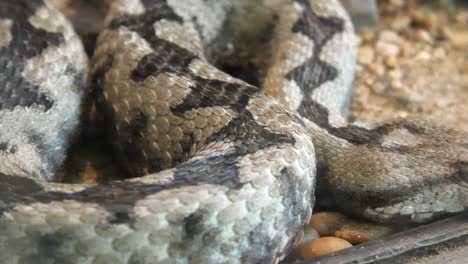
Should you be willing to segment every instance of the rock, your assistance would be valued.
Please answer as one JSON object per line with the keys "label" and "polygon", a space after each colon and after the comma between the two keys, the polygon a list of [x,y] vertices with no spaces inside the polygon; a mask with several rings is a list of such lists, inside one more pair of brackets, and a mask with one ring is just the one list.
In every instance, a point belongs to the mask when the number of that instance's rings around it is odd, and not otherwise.
{"label": "rock", "polygon": [[390,0],[390,4],[395,7],[400,8],[404,6],[404,0]]}
{"label": "rock", "polygon": [[398,69],[393,69],[395,70],[392,70],[388,72],[388,76],[390,77],[392,81],[398,81],[402,79],[403,73],[402,71]]}
{"label": "rock", "polygon": [[428,43],[431,44],[433,43],[433,39],[430,33],[426,30],[420,29],[415,32],[416,39],[422,42]]}
{"label": "rock", "polygon": [[401,39],[399,35],[394,31],[390,30],[383,30],[379,35],[379,39],[383,41],[388,42],[395,44],[401,42]]}
{"label": "rock", "polygon": [[468,46],[468,31],[460,32],[462,31],[455,31],[451,30],[448,28],[444,28],[443,33],[444,35],[448,40],[452,46],[459,48],[463,48]]}
{"label": "rock", "polygon": [[399,31],[403,29],[408,27],[410,25],[411,21],[410,17],[406,16],[398,16],[391,21],[391,25],[390,25],[393,30]]}
{"label": "rock", "polygon": [[429,61],[432,57],[432,56],[429,52],[423,51],[419,52],[416,56],[417,61],[418,60],[425,61]]}
{"label": "rock", "polygon": [[366,242],[380,238],[391,233],[392,233],[392,229],[388,227],[383,225],[364,223],[349,223],[351,224],[346,224],[340,227],[340,229],[335,232],[335,236],[343,239],[353,244],[358,244]]}
{"label": "rock", "polygon": [[345,240],[339,238],[333,237],[321,237],[321,238],[309,242],[304,245],[303,246],[300,251],[301,255],[304,259],[308,259],[324,255],[340,250],[347,248],[352,247],[352,244]]}
{"label": "rock", "polygon": [[340,226],[346,222],[346,217],[341,214],[337,212],[320,212],[312,215],[311,220],[309,226],[317,231],[320,236],[327,236],[334,235],[336,231]]}
{"label": "rock", "polygon": [[374,50],[372,47],[368,46],[362,46],[359,50],[359,63],[362,64],[366,65],[370,63],[374,60],[375,54]]}
{"label": "rock", "polygon": [[373,63],[369,65],[369,69],[378,76],[383,76],[385,72],[385,66],[379,63]]}
{"label": "rock", "polygon": [[377,52],[383,56],[388,57],[394,57],[398,56],[400,52],[400,48],[398,45],[387,42],[386,42],[379,40],[376,44],[376,48]]}
{"label": "rock", "polygon": [[385,60],[385,65],[389,67],[390,68],[395,68],[399,66],[400,65],[400,61],[396,58],[394,57],[390,57]]}
{"label": "rock", "polygon": [[434,57],[439,59],[443,59],[445,58],[447,53],[446,52],[443,48],[438,48],[434,50],[433,55]]}

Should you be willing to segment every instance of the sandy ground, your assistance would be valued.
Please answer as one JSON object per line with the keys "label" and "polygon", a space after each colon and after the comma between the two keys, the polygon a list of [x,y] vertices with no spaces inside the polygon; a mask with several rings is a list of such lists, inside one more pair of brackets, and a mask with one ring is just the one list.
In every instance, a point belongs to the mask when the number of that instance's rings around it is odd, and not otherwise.
{"label": "sandy ground", "polygon": [[468,5],[466,1],[455,8],[442,4],[436,1],[395,1],[388,0],[379,2],[381,19],[379,27],[360,31],[360,54],[357,78],[355,84],[355,95],[353,103],[353,118],[366,123],[384,120],[388,118],[403,117],[410,115],[425,116],[440,122],[468,131]]}

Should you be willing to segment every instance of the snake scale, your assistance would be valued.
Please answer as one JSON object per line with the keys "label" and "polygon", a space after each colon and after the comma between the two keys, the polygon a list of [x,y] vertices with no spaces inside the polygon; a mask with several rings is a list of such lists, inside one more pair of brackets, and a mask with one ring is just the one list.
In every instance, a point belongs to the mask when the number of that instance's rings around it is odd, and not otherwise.
{"label": "snake scale", "polygon": [[[114,0],[106,18],[106,28],[99,35],[92,59],[88,60],[80,40],[65,17],[44,0],[1,0],[0,5],[0,263],[277,263],[300,241],[302,228],[309,220],[317,191],[333,199],[344,212],[381,222],[422,222],[468,209],[468,138],[466,133],[443,127],[423,119],[402,119],[389,121],[371,127],[348,123],[347,116],[355,70],[356,42],[350,20],[338,0]],[[67,150],[77,133],[88,93],[95,95],[95,104],[122,166],[133,179],[95,184],[68,184],[54,182],[66,156]]]}

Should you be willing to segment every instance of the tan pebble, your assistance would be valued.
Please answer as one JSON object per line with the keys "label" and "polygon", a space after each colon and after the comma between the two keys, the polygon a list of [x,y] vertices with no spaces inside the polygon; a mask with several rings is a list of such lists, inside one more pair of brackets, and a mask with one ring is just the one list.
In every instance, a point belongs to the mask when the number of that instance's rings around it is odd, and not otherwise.
{"label": "tan pebble", "polygon": [[433,43],[433,39],[430,33],[426,30],[420,29],[415,32],[416,39],[422,42],[429,43]]}
{"label": "tan pebble", "polygon": [[443,31],[444,36],[448,39],[452,46],[459,48],[462,48],[468,46],[468,32],[466,31],[454,31],[447,28],[446,27]]}
{"label": "tan pebble", "polygon": [[414,24],[421,26],[423,26],[430,31],[433,32],[437,31],[438,23],[438,19],[437,15],[431,14],[428,13],[421,9],[417,9],[414,11],[410,13],[412,14],[410,14]]}
{"label": "tan pebble", "polygon": [[390,3],[391,5],[395,7],[400,8],[404,6],[404,0],[391,0]]}
{"label": "tan pebble", "polygon": [[359,38],[361,43],[366,42],[372,41],[373,40],[375,36],[374,32],[371,32],[373,31],[363,29],[363,31],[359,33],[360,38]]}
{"label": "tan pebble", "polygon": [[400,81],[402,80],[393,80],[391,84],[392,86],[392,88],[398,89],[402,89],[404,88],[404,84]]}
{"label": "tan pebble", "polygon": [[435,49],[433,53],[434,57],[438,58],[439,59],[444,59],[446,56],[446,51],[442,48],[439,48]]}
{"label": "tan pebble", "polygon": [[401,54],[404,56],[409,56],[413,54],[414,54],[414,44],[409,42],[403,42],[401,46],[400,45],[401,50]]}
{"label": "tan pebble", "polygon": [[[366,78],[362,81],[364,81],[364,84],[367,85],[363,87],[370,86],[371,86],[375,84],[375,79],[371,78]],[[365,89],[367,90],[367,88],[362,88]]]}
{"label": "tan pebble", "polygon": [[363,67],[359,64],[357,64],[356,67],[356,73],[359,74],[363,71]]}
{"label": "tan pebble", "polygon": [[401,80],[402,76],[403,76],[403,72],[399,69],[396,69],[392,70],[388,72],[388,76],[393,80]]}
{"label": "tan pebble", "polygon": [[468,62],[466,62],[462,65],[461,70],[461,72],[465,73],[463,74],[468,74]]}
{"label": "tan pebble", "polygon": [[417,60],[426,61],[430,60],[432,56],[431,55],[431,54],[425,51],[423,51],[419,52],[416,56],[416,58]]}
{"label": "tan pebble", "polygon": [[369,65],[371,71],[375,73],[375,74],[379,76],[383,76],[384,72],[385,74],[385,69],[384,65],[378,63],[374,63]]}
{"label": "tan pebble", "polygon": [[401,40],[400,36],[394,31],[390,30],[383,30],[379,35],[379,39],[385,42],[396,43],[400,42]]}
{"label": "tan pebble", "polygon": [[378,41],[376,44],[376,48],[377,52],[383,56],[388,57],[394,57],[398,56],[400,52],[400,48],[398,45],[382,41]]}
{"label": "tan pebble", "polygon": [[385,60],[385,65],[391,68],[395,68],[398,67],[400,63],[398,59],[394,57],[390,57]]}
{"label": "tan pebble", "polygon": [[340,250],[347,248],[352,247],[352,244],[345,240],[339,238],[333,237],[321,237],[321,238],[309,242],[303,245],[300,251],[301,255],[304,259],[308,259],[324,255]]}
{"label": "tan pebble", "polygon": [[392,233],[392,229],[388,227],[383,225],[363,223],[352,223],[350,224],[346,224],[340,227],[340,229],[336,231],[335,236],[343,239],[353,244],[357,244],[362,243],[380,238],[391,233]]}
{"label": "tan pebble", "polygon": [[366,242],[370,240],[369,235],[365,233],[356,232],[352,231],[336,231],[336,236],[349,242],[353,244],[358,244]]}
{"label": "tan pebble", "polygon": [[404,28],[406,28],[410,25],[411,21],[411,19],[407,16],[400,16],[395,18],[394,18],[392,22],[391,23],[391,28],[395,30],[400,30]]}
{"label": "tan pebble", "polygon": [[337,212],[320,212],[312,215],[311,220],[309,226],[314,229],[318,232],[320,236],[325,236],[334,235],[335,231],[346,221],[346,217],[341,214]]}
{"label": "tan pebble", "polygon": [[458,13],[455,17],[455,19],[456,23],[464,25],[462,24],[464,24],[468,23],[468,12],[462,12]]}
{"label": "tan pebble", "polygon": [[360,35],[356,35],[356,44],[359,46],[361,46],[363,42],[363,40],[361,36]]}
{"label": "tan pebble", "polygon": [[368,46],[362,46],[359,50],[359,63],[363,64],[367,64],[371,63],[374,59],[375,54],[374,49]]}

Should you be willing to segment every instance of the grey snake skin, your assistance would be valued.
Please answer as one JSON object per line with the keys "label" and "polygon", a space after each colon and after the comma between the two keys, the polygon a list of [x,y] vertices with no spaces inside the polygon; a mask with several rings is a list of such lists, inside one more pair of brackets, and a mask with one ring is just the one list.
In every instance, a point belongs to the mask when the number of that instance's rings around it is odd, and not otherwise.
{"label": "grey snake skin", "polygon": [[[106,19],[107,28],[100,33],[93,57],[88,61],[79,38],[63,15],[43,0],[1,0],[0,5],[0,263],[277,263],[300,241],[302,229],[310,217],[317,192],[331,198],[344,212],[381,222],[422,222],[466,210],[468,206],[468,138],[466,133],[443,127],[423,119],[393,120],[370,127],[347,123],[347,115],[355,70],[356,42],[350,20],[338,1],[314,0],[115,0]],[[97,113],[102,116],[122,166],[133,179],[91,185],[56,183],[57,175],[79,126],[88,93],[94,94]]]}

